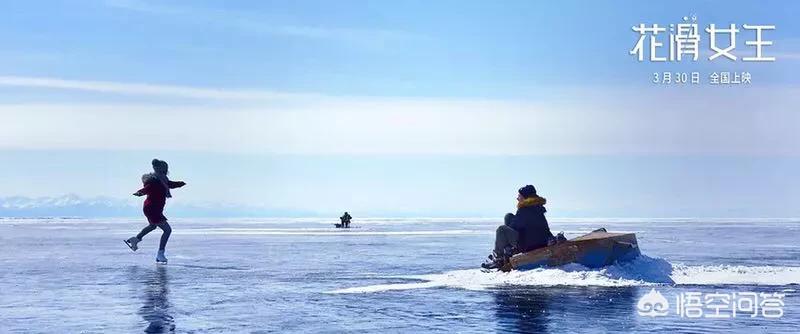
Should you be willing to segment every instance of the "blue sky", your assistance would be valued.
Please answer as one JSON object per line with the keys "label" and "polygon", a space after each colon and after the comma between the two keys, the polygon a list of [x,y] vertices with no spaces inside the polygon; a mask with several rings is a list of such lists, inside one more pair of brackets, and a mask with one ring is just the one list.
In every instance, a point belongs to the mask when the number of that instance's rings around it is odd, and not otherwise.
{"label": "blue sky", "polygon": [[[0,114],[5,120],[0,127],[0,195],[48,196],[69,193],[125,197],[155,155],[172,162],[174,175],[191,183],[175,201],[224,201],[328,213],[348,209],[366,214],[497,215],[512,209],[514,189],[525,183],[538,184],[550,199],[551,216],[796,216],[797,184],[789,174],[798,167],[798,65],[800,61],[800,5],[780,1],[750,2],[588,3],[584,2],[342,1],[97,1],[13,1],[0,5]],[[694,13],[700,24],[772,24],[778,28],[763,37],[776,43],[764,50],[778,59],[773,63],[706,61],[661,64],[640,63],[627,53],[639,38],[630,28],[640,23],[668,25]],[[754,84],[742,87],[685,86],[664,88],[648,82],[653,71],[751,71]],[[742,35],[736,51],[743,56],[751,52]],[[743,198],[753,205],[738,207]]]}

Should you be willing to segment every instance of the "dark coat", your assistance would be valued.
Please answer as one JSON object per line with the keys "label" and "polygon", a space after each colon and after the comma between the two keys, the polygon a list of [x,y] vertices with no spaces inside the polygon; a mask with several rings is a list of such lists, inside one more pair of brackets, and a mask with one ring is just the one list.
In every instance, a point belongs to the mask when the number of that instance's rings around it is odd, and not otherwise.
{"label": "dark coat", "polygon": [[519,236],[518,247],[519,251],[524,252],[547,246],[549,241],[553,236],[549,228],[549,226],[544,214],[546,210],[543,205],[536,205],[523,207],[518,209],[516,214],[512,220],[510,226],[518,232]]}
{"label": "dark coat", "polygon": [[[150,178],[144,183],[144,187],[136,192],[138,194],[147,195],[143,205],[143,212],[150,224],[159,224],[164,222],[167,220],[163,213],[167,196],[167,191],[163,184],[155,178]],[[178,181],[169,181],[168,186],[171,188],[178,188],[184,186],[186,182]]]}

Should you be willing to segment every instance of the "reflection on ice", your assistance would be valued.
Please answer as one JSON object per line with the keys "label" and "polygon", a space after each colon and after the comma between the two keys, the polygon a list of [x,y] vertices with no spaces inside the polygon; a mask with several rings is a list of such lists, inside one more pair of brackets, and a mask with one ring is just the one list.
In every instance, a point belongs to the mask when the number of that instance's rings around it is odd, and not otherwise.
{"label": "reflection on ice", "polygon": [[169,280],[168,267],[165,265],[159,265],[154,269],[147,269],[139,267],[132,267],[130,270],[133,286],[134,293],[141,294],[142,300],[142,305],[139,309],[138,313],[147,324],[144,333],[164,333],[174,331],[175,327],[173,318],[170,314],[170,303],[168,298],[169,290]]}
{"label": "reflection on ice", "polygon": [[[508,333],[558,333],[565,332],[565,328],[559,328],[558,321],[567,312],[572,309],[579,309],[583,312],[582,316],[589,319],[604,319],[608,312],[625,312],[633,308],[637,298],[636,293],[636,287],[576,287],[565,290],[564,288],[542,287],[530,288],[509,286],[491,290],[496,305],[495,312],[499,328]],[[623,324],[612,322],[600,321],[594,325],[593,331],[602,332],[620,332],[626,329]]]}

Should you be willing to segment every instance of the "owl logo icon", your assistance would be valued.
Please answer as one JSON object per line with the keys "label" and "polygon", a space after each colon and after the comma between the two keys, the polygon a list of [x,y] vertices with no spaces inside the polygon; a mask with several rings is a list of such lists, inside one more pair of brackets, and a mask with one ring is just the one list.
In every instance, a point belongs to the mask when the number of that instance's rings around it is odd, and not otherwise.
{"label": "owl logo icon", "polygon": [[641,297],[637,304],[638,315],[652,317],[665,316],[668,314],[669,304],[666,298],[660,293],[653,288],[650,292]]}

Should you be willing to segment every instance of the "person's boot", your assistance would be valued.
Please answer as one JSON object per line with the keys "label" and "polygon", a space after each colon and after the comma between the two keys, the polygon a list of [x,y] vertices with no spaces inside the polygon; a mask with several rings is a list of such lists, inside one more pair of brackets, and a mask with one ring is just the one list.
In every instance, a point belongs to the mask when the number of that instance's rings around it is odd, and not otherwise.
{"label": "person's boot", "polygon": [[163,250],[159,250],[157,254],[156,261],[157,263],[161,263],[166,264],[168,260],[167,259],[164,254],[166,252]]}
{"label": "person's boot", "polygon": [[502,259],[502,257],[497,254],[493,251],[488,257],[481,265],[482,268],[487,269],[495,269],[500,268]]}
{"label": "person's boot", "polygon": [[138,244],[141,240],[137,237],[135,236],[125,240],[124,241],[132,251],[137,251],[138,249]]}
{"label": "person's boot", "polygon": [[498,263],[489,259],[488,259],[482,263],[481,266],[484,269],[490,270],[499,268],[499,267]]}

